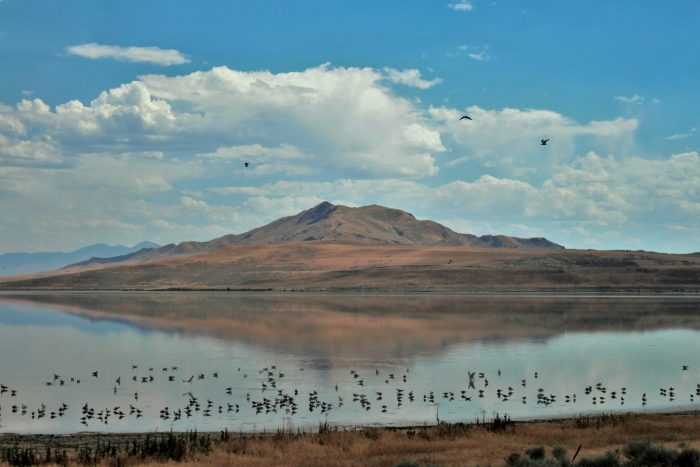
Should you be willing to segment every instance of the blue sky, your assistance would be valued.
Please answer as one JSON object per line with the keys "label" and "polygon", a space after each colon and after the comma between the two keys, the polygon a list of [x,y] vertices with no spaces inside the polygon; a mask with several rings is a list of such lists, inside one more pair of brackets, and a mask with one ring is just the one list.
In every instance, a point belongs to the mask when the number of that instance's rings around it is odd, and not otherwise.
{"label": "blue sky", "polygon": [[[298,1],[238,2],[1,0],[0,9],[0,252],[73,249],[93,242],[134,243],[147,239],[164,243],[238,233],[327,200],[348,205],[383,204],[442,222],[459,231],[547,237],[572,248],[623,248],[679,252],[700,251],[700,79],[699,2],[577,1]],[[471,123],[457,120],[464,111],[473,116]],[[552,138],[545,148],[537,143],[542,137]]]}

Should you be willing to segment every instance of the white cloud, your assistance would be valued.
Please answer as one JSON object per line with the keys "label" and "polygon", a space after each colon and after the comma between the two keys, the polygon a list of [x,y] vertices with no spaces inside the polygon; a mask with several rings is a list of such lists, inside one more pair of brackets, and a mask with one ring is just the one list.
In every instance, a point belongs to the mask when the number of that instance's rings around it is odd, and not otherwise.
{"label": "white cloud", "polygon": [[12,115],[13,111],[12,109],[5,106],[0,106],[0,133],[4,132],[8,132],[13,133],[19,135],[26,135],[26,128],[24,124],[16,117]]}
{"label": "white cloud", "polygon": [[[490,110],[472,106],[463,111],[444,107],[433,107],[427,111],[435,121],[441,124],[441,132],[450,136],[455,142],[460,152],[460,162],[470,158],[480,160],[488,167],[499,167],[514,173],[523,173],[520,169],[526,167],[550,171],[560,164],[570,160],[578,153],[580,148],[596,148],[609,152],[622,153],[630,145],[639,121],[635,119],[617,118],[613,120],[597,121],[581,124],[556,112],[548,110],[506,108],[499,110]],[[548,137],[550,141],[546,147],[540,146],[539,141]],[[464,113],[469,114],[473,120],[459,120]]]}
{"label": "white cloud", "polygon": [[442,78],[435,78],[431,80],[425,80],[421,78],[421,72],[416,69],[397,70],[392,68],[386,68],[385,66],[384,71],[387,79],[392,82],[420,89],[428,89],[442,82]]}
{"label": "white cloud", "polygon": [[[97,242],[120,243],[135,243],[156,236],[147,222],[166,213],[175,217],[180,214],[170,206],[170,194],[184,178],[203,176],[203,171],[200,165],[182,161],[178,163],[134,156],[112,156],[104,154],[83,154],[72,157],[70,167],[41,166],[36,164],[11,167],[0,170],[0,219],[11,224],[12,228],[0,233],[5,251],[53,251],[57,249],[71,249]],[[142,200],[154,198],[152,203]],[[112,221],[111,228],[107,219]]]}
{"label": "white cloud", "polygon": [[131,62],[149,63],[162,66],[167,66],[185,64],[191,62],[188,58],[178,50],[170,49],[161,49],[157,47],[123,47],[111,45],[105,45],[94,43],[86,43],[67,47],[66,51],[70,54],[91,59],[100,59],[105,58]]}
{"label": "white cloud", "polygon": [[633,104],[640,105],[644,103],[645,102],[645,98],[644,97],[637,94],[628,97],[626,96],[617,96],[613,99],[626,104]]}
{"label": "white cloud", "polygon": [[482,52],[474,53],[468,53],[467,56],[471,59],[477,61],[490,61],[490,56],[484,51],[480,51]]}
{"label": "white cloud", "polygon": [[[582,123],[552,110],[421,107],[420,101],[404,99],[394,92],[386,69],[321,66],[296,72],[238,71],[224,67],[178,76],[150,75],[105,91],[90,102],[69,101],[52,107],[39,98],[22,100],[14,107],[0,105],[0,249],[75,247],[99,241],[132,244],[147,238],[162,242],[209,239],[222,234],[243,232],[284,215],[293,214],[325,199],[342,204],[357,205],[376,203],[406,209],[423,218],[442,220],[458,230],[476,233],[524,234],[530,232],[579,241],[586,231],[592,240],[623,245],[630,226],[687,225],[697,232],[700,209],[700,160],[696,152],[659,159],[632,157],[630,151],[638,123],[635,119],[618,118]],[[394,81],[424,82],[420,75],[403,70]],[[442,183],[430,178],[440,167],[450,167]],[[541,148],[539,138],[551,138],[550,145]],[[459,121],[465,111],[473,120]]]}
{"label": "white cloud", "polygon": [[574,160],[539,184],[528,183],[520,180],[483,175],[473,181],[458,180],[435,186],[412,180],[388,179],[342,179],[326,182],[280,181],[259,186],[239,185],[209,189],[220,195],[248,196],[259,204],[274,206],[279,198],[291,207],[279,215],[292,214],[300,206],[322,200],[354,206],[375,203],[405,209],[422,218],[441,219],[456,230],[482,234],[487,233],[555,236],[557,230],[568,236],[595,238],[601,241],[614,240],[624,244],[629,237],[622,233],[624,229],[642,229],[664,218],[668,224],[687,225],[692,215],[692,225],[700,227],[697,215],[700,211],[700,154],[693,152],[674,155],[668,159],[652,160],[635,157],[618,159],[590,153]]}
{"label": "white cloud", "polygon": [[151,192],[166,192],[172,190],[173,188],[171,184],[161,176],[155,175],[147,175],[143,176],[136,176],[134,179],[138,192],[142,193]]}
{"label": "white cloud", "polygon": [[233,159],[243,161],[253,158],[257,160],[268,160],[303,159],[307,157],[300,149],[293,145],[283,143],[277,147],[271,148],[265,147],[259,144],[254,144],[234,146],[217,148],[217,150],[209,153],[197,154],[197,157],[208,159],[229,160]]}
{"label": "white cloud", "polygon": [[[0,204],[0,216],[16,226],[17,212],[33,212],[29,225],[23,230],[25,238],[41,238],[44,232],[52,231],[51,241],[74,241],[75,229],[83,229],[80,239],[119,241],[151,238],[163,242],[191,239],[204,240],[228,233],[239,233],[286,215],[297,213],[323,200],[354,206],[375,203],[407,210],[418,217],[438,220],[458,231],[478,234],[493,233],[530,236],[546,236],[556,241],[575,241],[583,247],[582,238],[604,245],[613,242],[621,247],[638,247],[630,241],[629,229],[642,232],[656,223],[687,226],[685,230],[673,229],[677,236],[686,237],[700,228],[700,155],[692,151],[656,161],[634,157],[617,159],[590,153],[563,166],[541,183],[530,183],[517,179],[482,175],[473,180],[457,180],[434,186],[414,180],[398,179],[340,179],[329,181],[297,181],[281,180],[260,185],[237,184],[177,195],[176,181],[190,174],[200,177],[204,175],[201,165],[180,166],[170,162],[139,158],[114,158],[102,169],[104,155],[80,157],[75,173],[52,177],[52,171],[35,172],[28,178],[26,168],[5,168],[0,174],[1,190],[15,189],[7,193],[23,194],[12,204]],[[177,197],[171,201],[149,201],[142,196],[165,189]],[[9,239],[18,234],[8,231]],[[92,176],[90,183],[80,180]]]}
{"label": "white cloud", "polygon": [[[263,163],[287,158],[298,160],[294,167],[294,173],[329,172],[378,176],[395,175],[418,177],[434,175],[438,170],[433,154],[444,151],[439,132],[427,123],[417,103],[397,96],[382,84],[384,73],[368,68],[336,68],[323,65],[298,72],[272,74],[268,71],[242,72],[223,67],[181,76],[148,75],[104,92],[87,104],[74,100],[51,107],[39,99],[21,101],[14,109],[7,107],[0,108],[0,131],[5,127],[21,133],[32,127],[33,138],[40,134],[50,138],[58,153],[65,147],[71,147],[65,154],[105,152],[111,154],[138,153],[162,158],[170,153],[190,158],[197,153],[204,159],[223,164],[247,156],[255,163],[257,173],[274,173],[274,167],[263,167]],[[423,85],[419,75],[402,75],[418,85]]]}
{"label": "white cloud", "polygon": [[700,157],[696,151],[674,155],[667,159],[652,160],[635,157],[622,158],[604,157],[591,153],[578,159],[544,182],[540,190],[541,196],[528,206],[528,215],[549,216],[559,219],[577,219],[607,225],[623,225],[631,219],[639,223],[672,217],[679,220],[700,209]]}
{"label": "white cloud", "polygon": [[308,168],[376,175],[397,174],[419,177],[438,173],[432,153],[443,150],[439,133],[424,122],[419,109],[412,102],[396,96],[379,83],[385,77],[375,70],[366,68],[332,68],[328,64],[298,72],[274,74],[268,71],[242,72],[223,67],[173,78],[157,75],[143,76],[140,81],[156,100],[185,102],[192,110],[187,127],[188,132],[208,133],[208,138],[229,143],[203,153],[213,153],[225,147],[259,145],[266,148],[274,148],[285,144],[294,147],[307,156]]}
{"label": "white cloud", "polygon": [[52,142],[50,138],[39,138],[38,140],[32,141],[6,137],[0,134],[0,165],[7,166],[34,166],[38,167],[63,166],[63,158],[61,152]]}
{"label": "white cloud", "polygon": [[[243,72],[221,67],[180,76],[149,75],[103,92],[90,102],[72,100],[51,106],[39,98],[21,100],[15,107],[0,106],[0,218],[16,227],[13,231],[1,231],[2,249],[52,248],[59,244],[69,248],[96,241],[138,242],[155,228],[144,220],[159,219],[185,226],[210,225],[219,227],[197,231],[198,236],[221,229],[235,230],[254,226],[267,216],[236,206],[222,207],[191,194],[219,179],[248,180],[316,175],[324,179],[342,176],[375,178],[390,177],[416,179],[436,174],[439,168],[434,154],[445,151],[440,134],[416,102],[398,96],[386,84],[384,71],[367,68],[341,68],[324,65],[297,72],[273,73],[267,71]],[[132,230],[117,231],[77,230],[85,219],[117,219],[127,224],[142,223],[141,238]],[[208,204],[202,214],[180,202],[183,195]],[[45,235],[52,223],[56,226],[53,240]],[[242,168],[241,158],[249,159],[250,168]]]}
{"label": "white cloud", "polygon": [[[488,44],[480,47],[476,46],[468,45],[464,44],[457,47],[458,50],[462,53],[466,53],[467,57],[475,61],[490,61],[491,57],[488,51],[490,47]],[[448,56],[454,56],[454,54],[448,54]]]}
{"label": "white cloud", "polygon": [[697,128],[694,127],[684,133],[678,133],[667,136],[665,139],[670,141],[684,139],[688,138],[693,135],[693,133],[697,132]]}
{"label": "white cloud", "polygon": [[471,11],[475,8],[471,2],[465,0],[461,0],[461,1],[448,4],[448,7],[456,11],[463,12],[467,11]]}

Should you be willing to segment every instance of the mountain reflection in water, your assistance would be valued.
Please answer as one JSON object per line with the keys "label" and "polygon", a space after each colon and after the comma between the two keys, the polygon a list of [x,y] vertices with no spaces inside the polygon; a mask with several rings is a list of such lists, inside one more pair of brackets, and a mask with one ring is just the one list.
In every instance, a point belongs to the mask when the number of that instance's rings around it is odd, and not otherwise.
{"label": "mountain reflection in water", "polygon": [[[155,429],[244,430],[276,429],[285,424],[314,428],[320,423],[402,425],[440,420],[469,421],[479,416],[508,413],[515,418],[559,416],[610,410],[675,410],[697,407],[700,395],[695,396],[700,380],[700,301],[691,297],[618,297],[268,294],[229,293],[19,293],[0,296],[0,383],[9,389],[0,396],[0,430],[33,432],[112,431],[146,431]],[[80,409],[86,405],[93,409],[93,418],[84,419]],[[36,416],[43,403],[48,408],[44,417]],[[143,416],[128,415],[132,407],[142,411]],[[64,415],[56,415],[64,402],[68,407]],[[106,420],[97,420],[98,413],[110,413]]]}

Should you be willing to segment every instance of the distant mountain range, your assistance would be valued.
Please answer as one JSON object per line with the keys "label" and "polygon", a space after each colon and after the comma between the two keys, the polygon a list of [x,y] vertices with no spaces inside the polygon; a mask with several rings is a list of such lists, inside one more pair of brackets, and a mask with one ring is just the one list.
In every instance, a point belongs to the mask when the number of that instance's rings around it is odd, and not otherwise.
{"label": "distant mountain range", "polygon": [[9,275],[28,274],[58,269],[70,264],[87,260],[91,258],[120,256],[146,249],[159,248],[158,244],[146,241],[130,247],[120,245],[112,246],[104,244],[95,244],[69,252],[8,253],[0,255],[0,275]]}
{"label": "distant mountain range", "polygon": [[74,264],[69,267],[103,264],[104,265],[136,260],[141,261],[180,255],[207,253],[235,245],[262,245],[309,242],[335,242],[436,247],[459,246],[481,248],[548,248],[561,249],[565,248],[544,238],[521,238],[502,235],[488,235],[480,236],[458,233],[438,223],[428,220],[417,220],[412,214],[396,209],[373,205],[355,208],[323,202],[316,206],[293,216],[281,218],[266,225],[241,234],[230,234],[205,242],[188,241],[177,244],[169,244],[158,248],[148,249],[113,257],[94,258]]}

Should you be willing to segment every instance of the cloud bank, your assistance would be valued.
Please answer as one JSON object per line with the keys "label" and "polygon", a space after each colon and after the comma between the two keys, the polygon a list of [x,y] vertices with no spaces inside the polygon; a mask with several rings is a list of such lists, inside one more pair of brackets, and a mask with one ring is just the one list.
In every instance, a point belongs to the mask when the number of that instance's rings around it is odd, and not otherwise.
{"label": "cloud bank", "polygon": [[[401,96],[399,90],[418,93],[431,84],[416,71],[323,65],[293,72],[243,71],[222,67],[175,76],[151,74],[101,93],[88,103],[74,100],[51,106],[38,98],[0,106],[0,233],[5,251],[76,247],[95,242],[134,243],[146,239],[162,242],[208,239],[228,233],[238,233],[307,208],[323,200],[350,205],[377,203],[408,210],[420,217],[440,220],[458,231],[546,236],[570,246],[586,246],[613,239],[619,247],[638,247],[637,233],[676,239],[682,246],[699,242],[700,212],[700,155],[692,151],[649,159],[633,154],[638,120],[625,117],[582,123],[549,109],[423,107],[419,100]],[[547,148],[538,144],[542,137],[552,138]],[[464,111],[473,119],[459,120]],[[663,248],[678,248],[671,240]]]}

